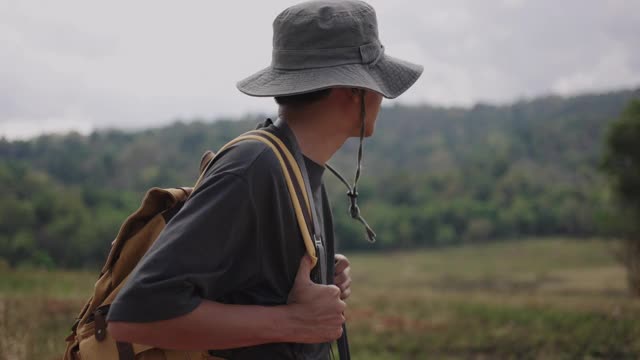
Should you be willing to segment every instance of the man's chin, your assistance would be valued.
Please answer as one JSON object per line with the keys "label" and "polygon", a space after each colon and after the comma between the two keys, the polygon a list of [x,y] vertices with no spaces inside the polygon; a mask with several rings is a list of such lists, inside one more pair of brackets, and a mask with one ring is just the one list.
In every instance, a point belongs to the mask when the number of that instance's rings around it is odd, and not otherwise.
{"label": "man's chin", "polygon": [[375,131],[375,127],[371,127],[370,129],[365,129],[365,137],[371,137],[373,136]]}
{"label": "man's chin", "polygon": [[[372,137],[375,131],[375,128],[370,129],[366,127],[364,137],[367,138]],[[360,136],[360,132],[359,130],[356,132],[351,134],[350,137],[351,138],[359,138]]]}

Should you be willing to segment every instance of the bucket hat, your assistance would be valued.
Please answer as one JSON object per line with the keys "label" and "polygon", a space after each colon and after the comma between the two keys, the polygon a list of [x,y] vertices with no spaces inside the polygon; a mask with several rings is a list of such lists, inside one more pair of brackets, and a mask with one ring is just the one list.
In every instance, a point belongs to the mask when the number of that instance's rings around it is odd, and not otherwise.
{"label": "bucket hat", "polygon": [[412,86],[422,73],[423,67],[388,55],[379,39],[376,13],[372,6],[362,1],[347,0],[347,1],[320,0],[301,3],[287,8],[276,17],[273,23],[273,41],[272,60],[270,66],[238,82],[237,87],[240,91],[250,96],[269,97],[295,95],[333,87],[353,87],[372,90],[381,94],[387,98],[396,98]]}

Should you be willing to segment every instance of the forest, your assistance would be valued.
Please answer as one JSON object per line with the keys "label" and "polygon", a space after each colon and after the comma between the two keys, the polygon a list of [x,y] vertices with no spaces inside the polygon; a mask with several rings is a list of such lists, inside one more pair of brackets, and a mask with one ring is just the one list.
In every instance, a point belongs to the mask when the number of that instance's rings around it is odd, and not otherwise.
{"label": "forest", "polygon": [[[368,250],[429,248],[527,238],[556,236],[580,238],[616,236],[617,227],[610,192],[601,168],[604,137],[611,122],[617,118],[630,100],[640,98],[640,89],[567,97],[551,96],[522,100],[506,105],[477,104],[473,108],[395,105],[382,108],[374,136],[366,141],[360,204],[363,214],[378,234],[378,242],[369,245],[360,226],[348,217],[345,190],[328,171],[324,176],[333,201],[336,230],[340,250]],[[168,126],[136,131],[101,129],[87,135],[75,133],[40,136],[29,140],[12,141],[0,138],[0,261],[11,267],[26,266],[76,268],[93,267],[103,261],[120,224],[139,204],[146,190],[151,187],[191,186],[197,177],[200,157],[206,149],[214,150],[264,119],[265,115],[233,119],[181,119]],[[348,141],[330,163],[350,179],[355,169],[357,141]]]}

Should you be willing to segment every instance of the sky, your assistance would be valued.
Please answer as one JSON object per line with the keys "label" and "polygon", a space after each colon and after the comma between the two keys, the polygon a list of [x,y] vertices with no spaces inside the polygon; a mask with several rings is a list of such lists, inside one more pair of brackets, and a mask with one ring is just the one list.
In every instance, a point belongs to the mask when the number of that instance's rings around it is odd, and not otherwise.
{"label": "sky", "polygon": [[[235,89],[236,82],[269,65],[271,58],[272,20],[279,12],[297,1],[272,0],[244,1],[186,0],[178,1],[0,0],[0,136],[12,139],[25,138],[48,132],[78,131],[82,133],[104,128],[136,129],[161,126],[176,120],[231,118],[260,113],[273,114],[277,109],[272,99],[247,97]],[[640,0],[370,0],[377,12],[381,39],[387,54],[424,65],[425,71],[414,87],[398,99],[384,103],[429,104],[448,106],[469,106],[477,102],[502,103],[549,94],[566,95],[640,86]]]}

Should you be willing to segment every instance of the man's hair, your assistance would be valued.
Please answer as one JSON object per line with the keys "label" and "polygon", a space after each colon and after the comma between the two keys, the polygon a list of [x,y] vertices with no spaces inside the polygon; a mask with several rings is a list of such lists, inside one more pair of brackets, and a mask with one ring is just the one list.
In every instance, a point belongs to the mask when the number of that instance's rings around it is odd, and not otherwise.
{"label": "man's hair", "polygon": [[311,104],[318,101],[323,99],[329,96],[332,90],[330,87],[325,89],[319,90],[311,92],[294,95],[285,96],[281,96],[275,97],[275,100],[278,105],[283,106],[299,107]]}

